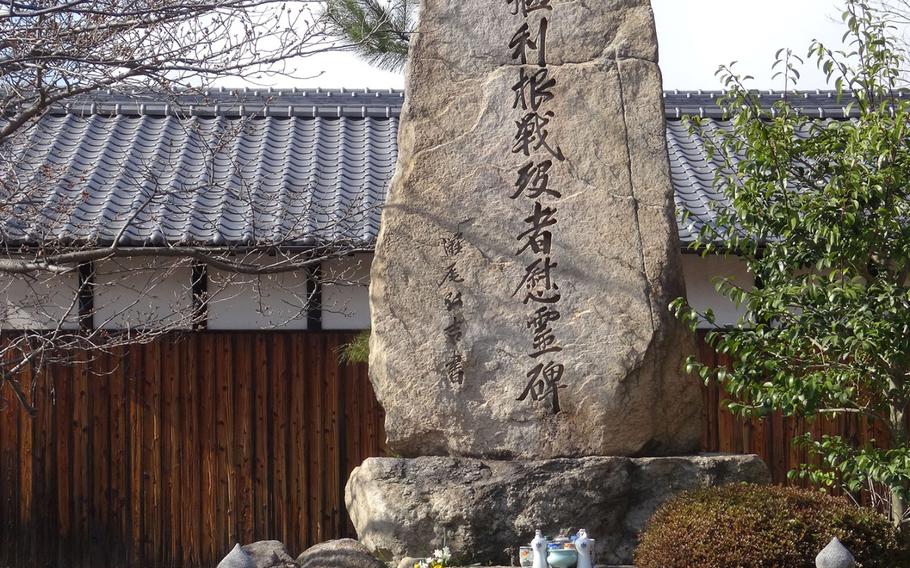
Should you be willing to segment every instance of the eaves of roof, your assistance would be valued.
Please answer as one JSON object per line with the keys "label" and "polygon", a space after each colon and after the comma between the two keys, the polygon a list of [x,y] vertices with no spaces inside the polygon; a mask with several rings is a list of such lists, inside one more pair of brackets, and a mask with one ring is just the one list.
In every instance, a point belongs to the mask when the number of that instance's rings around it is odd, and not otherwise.
{"label": "eaves of roof", "polygon": [[[55,106],[53,114],[72,113],[84,116],[95,114],[110,115],[188,116],[329,117],[383,117],[388,118],[400,115],[405,96],[404,91],[395,89],[302,89],[295,88],[241,89],[220,88],[191,93],[165,96],[159,93],[102,91]],[[789,92],[768,90],[755,92],[762,106],[769,108],[776,102],[785,99],[793,106],[808,116],[819,118],[846,118],[856,113],[856,109],[849,109],[845,101],[838,99],[835,91],[823,90]],[[664,92],[665,117],[670,121],[687,115],[718,119],[725,118],[717,103],[726,92],[706,90],[688,91],[670,90]],[[910,91],[895,91],[895,98],[910,100]]]}

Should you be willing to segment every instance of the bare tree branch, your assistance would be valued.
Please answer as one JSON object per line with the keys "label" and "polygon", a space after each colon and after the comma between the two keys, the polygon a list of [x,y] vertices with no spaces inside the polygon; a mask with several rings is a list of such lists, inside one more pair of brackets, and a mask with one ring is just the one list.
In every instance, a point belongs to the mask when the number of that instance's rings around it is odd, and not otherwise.
{"label": "bare tree branch", "polygon": [[[360,225],[380,205],[356,200],[344,206],[324,201],[309,187],[284,187],[295,205],[287,208],[277,195],[263,194],[257,183],[257,163],[238,148],[239,141],[262,128],[262,117],[213,115],[206,119],[165,113],[159,122],[172,130],[155,149],[141,154],[126,149],[102,172],[87,173],[65,142],[48,142],[57,128],[77,132],[101,118],[90,111],[85,116],[64,110],[64,105],[90,103],[104,96],[128,100],[132,92],[153,92],[154,100],[182,108],[186,98],[207,99],[206,88],[218,79],[284,75],[304,57],[373,42],[370,29],[356,39],[333,37],[323,0],[12,0],[0,6],[0,404],[9,400],[34,413],[30,402],[35,386],[21,382],[22,370],[54,364],[81,364],[126,344],[151,341],[174,330],[187,330],[206,320],[206,309],[233,298],[252,301],[278,325],[306,317],[314,296],[307,286],[316,266],[371,251],[371,244],[349,234],[348,227]],[[207,199],[241,213],[246,224],[243,238],[225,242],[217,216],[200,230],[215,237],[199,242],[156,233],[140,242],[134,235],[190,217],[199,199]],[[132,196],[127,209],[105,206],[102,225],[83,222],[89,186]],[[197,265],[211,271],[206,294],[198,295],[188,274]],[[335,285],[362,284],[350,262],[330,275]],[[112,300],[87,312],[81,300],[86,293],[103,293]],[[112,121],[111,140],[131,138],[130,120]],[[80,267],[94,267],[92,280],[80,279]],[[94,327],[79,325],[94,319]]]}

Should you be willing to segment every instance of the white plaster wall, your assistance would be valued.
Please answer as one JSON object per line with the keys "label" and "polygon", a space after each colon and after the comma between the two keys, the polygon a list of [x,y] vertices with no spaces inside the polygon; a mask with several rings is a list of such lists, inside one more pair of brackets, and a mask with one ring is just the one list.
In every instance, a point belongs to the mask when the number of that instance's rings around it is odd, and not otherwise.
{"label": "white plaster wall", "polygon": [[704,257],[694,254],[682,254],[683,270],[689,304],[702,313],[708,308],[712,308],[718,325],[734,325],[745,310],[739,309],[728,299],[715,290],[716,278],[730,277],[737,285],[752,287],[753,277],[746,271],[744,263],[734,256],[710,256]]}
{"label": "white plaster wall", "polygon": [[78,328],[78,303],[76,299],[78,284],[78,272],[55,276],[44,274],[34,276],[18,275],[3,275],[0,279],[0,329],[53,329],[62,319],[64,329]]}
{"label": "white plaster wall", "polygon": [[215,330],[273,329],[302,330],[307,329],[307,280],[304,271],[291,272],[269,275],[247,275],[230,273],[210,268],[208,272],[210,300],[208,307],[208,328]]}
{"label": "white plaster wall", "polygon": [[372,255],[362,254],[327,262],[323,266],[323,279],[322,316],[323,330],[361,330],[370,328],[370,314],[368,288]]}
{"label": "white plaster wall", "polygon": [[[141,258],[104,261],[97,266],[95,308],[95,323],[110,328],[141,328],[164,318],[177,327],[186,327],[175,314],[188,315],[191,309],[191,269],[188,263]],[[215,295],[209,307],[208,328],[213,329],[306,329],[306,279],[303,271],[267,276],[230,275],[214,269],[209,270],[209,291]],[[69,307],[75,296],[78,280],[76,273],[58,277],[35,279],[7,276],[0,279],[0,325],[7,329],[41,329],[55,325]],[[328,262],[323,267],[323,328],[327,330],[351,330],[368,329],[370,325],[368,286],[372,255],[364,254]],[[742,312],[715,291],[714,278],[729,276],[739,283],[751,285],[752,281],[742,262],[734,257],[705,257],[684,253],[682,263],[689,303],[701,311],[712,307],[720,325],[734,325]],[[78,306],[66,322],[70,329],[78,326]]]}
{"label": "white plaster wall", "polygon": [[96,263],[95,310],[95,326],[111,329],[135,329],[168,327],[173,328],[189,328],[192,306],[191,282],[192,270],[189,262],[166,259],[136,258],[117,258]]}

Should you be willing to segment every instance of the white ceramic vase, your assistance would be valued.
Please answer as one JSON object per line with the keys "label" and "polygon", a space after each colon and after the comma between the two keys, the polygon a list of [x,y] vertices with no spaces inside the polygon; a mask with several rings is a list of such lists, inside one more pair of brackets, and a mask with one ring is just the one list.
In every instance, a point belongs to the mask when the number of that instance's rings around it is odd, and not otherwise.
{"label": "white ceramic vase", "polygon": [[531,541],[530,545],[533,551],[533,559],[532,568],[549,568],[546,558],[548,550],[548,542],[540,530],[536,530],[534,539]]}
{"label": "white ceramic vase", "polygon": [[587,533],[585,529],[580,529],[574,544],[578,554],[576,568],[593,568],[592,559],[591,541],[588,537]]}

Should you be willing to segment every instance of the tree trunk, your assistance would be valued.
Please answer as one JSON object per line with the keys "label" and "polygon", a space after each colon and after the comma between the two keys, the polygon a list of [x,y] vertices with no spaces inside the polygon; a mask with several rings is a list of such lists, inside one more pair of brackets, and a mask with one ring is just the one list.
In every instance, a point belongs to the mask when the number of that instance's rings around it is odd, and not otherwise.
{"label": "tree trunk", "polygon": [[[891,447],[901,447],[907,445],[908,433],[906,418],[906,404],[898,403],[892,405],[890,412]],[[890,488],[890,517],[895,527],[900,528],[906,512],[907,503],[899,488]]]}
{"label": "tree trunk", "polygon": [[890,512],[892,522],[897,528],[901,528],[901,523],[905,513],[907,504],[902,495],[894,489],[891,489],[890,494],[891,501]]}

